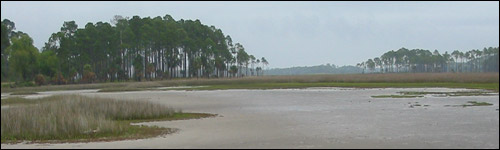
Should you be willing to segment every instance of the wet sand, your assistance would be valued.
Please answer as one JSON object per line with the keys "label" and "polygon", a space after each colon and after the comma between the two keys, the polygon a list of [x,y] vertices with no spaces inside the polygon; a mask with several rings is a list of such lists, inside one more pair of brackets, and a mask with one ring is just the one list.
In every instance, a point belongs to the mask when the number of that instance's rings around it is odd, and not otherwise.
{"label": "wet sand", "polygon": [[[378,89],[332,88],[310,88],[308,89],[246,90],[190,91],[143,91],[112,93],[80,92],[82,95],[134,100],[146,100],[166,104],[174,108],[179,108],[186,112],[198,112],[220,114],[220,117],[203,119],[162,122],[140,123],[146,125],[153,125],[181,129],[177,133],[149,139],[108,142],[52,144],[2,144],[1,148],[499,148],[499,96],[436,97],[428,96],[421,98],[371,98],[370,96],[396,94],[400,91],[456,91],[465,89],[421,88],[398,89],[394,88]],[[468,101],[489,102],[493,106],[459,107],[445,107],[445,105],[465,105]],[[56,92],[50,94],[60,94]]]}

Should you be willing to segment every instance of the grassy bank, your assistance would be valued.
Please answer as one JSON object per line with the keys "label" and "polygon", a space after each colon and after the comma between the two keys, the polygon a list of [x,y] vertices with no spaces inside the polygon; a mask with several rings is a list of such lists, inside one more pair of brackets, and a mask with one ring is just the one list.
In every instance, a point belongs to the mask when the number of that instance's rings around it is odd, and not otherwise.
{"label": "grassy bank", "polygon": [[19,92],[14,92],[9,95],[34,95],[39,94],[37,92],[23,91],[17,91]]}
{"label": "grassy bank", "polygon": [[134,91],[140,91],[145,89],[138,88],[122,87],[113,87],[111,88],[107,88],[99,90],[98,92],[119,92]]}
{"label": "grassy bank", "polygon": [[373,98],[413,98],[422,97],[424,96],[416,95],[378,95],[376,96],[370,96]]}
{"label": "grassy bank", "polygon": [[488,96],[497,95],[499,94],[495,94],[485,91],[478,90],[480,91],[474,90],[476,91],[467,91],[447,92],[425,92],[415,91],[411,91],[397,92],[401,95],[382,95],[370,96],[373,98],[409,98],[424,97],[424,95],[431,95],[441,97],[445,97],[468,96]]}
{"label": "grassy bank", "polygon": [[10,106],[15,105],[20,105],[33,104],[37,104],[43,101],[44,102],[57,101],[61,99],[53,99],[55,98],[49,99],[43,99],[39,100],[27,99],[19,97],[8,97],[10,98],[2,99],[1,102],[1,106],[10,105]]}
{"label": "grassy bank", "polygon": [[133,126],[129,123],[136,122],[141,122],[161,120],[170,120],[189,119],[215,116],[210,114],[195,114],[176,112],[173,109],[166,106],[149,102],[137,101],[121,101],[110,99],[83,97],[84,96],[69,95],[71,96],[55,96],[39,99],[41,100],[22,100],[34,105],[24,105],[1,110],[1,143],[13,143],[20,142],[25,140],[35,142],[74,142],[91,141],[114,140],[146,138],[157,136],[162,134],[174,132],[174,129],[154,127],[138,126]]}
{"label": "grassy bank", "polygon": [[361,87],[365,88],[382,87],[438,87],[461,88],[485,89],[498,91],[499,77],[499,73],[401,73],[397,74],[354,74],[332,75],[311,75],[289,76],[267,76],[236,78],[212,79],[181,79],[141,82],[100,83],[94,84],[54,85],[36,87],[8,88],[1,88],[2,93],[8,92],[25,91],[36,92],[43,91],[66,90],[95,89],[103,89],[103,92],[112,92],[124,90],[138,90],[148,88],[178,86],[198,86],[207,85],[210,87],[198,88],[193,88],[199,90],[222,89],[242,89],[246,88],[253,89],[293,88],[318,87]]}
{"label": "grassy bank", "polygon": [[462,107],[466,108],[464,107],[479,106],[492,106],[493,104],[485,102],[484,102],[468,101],[467,103],[469,104],[455,105],[445,105],[445,107]]}

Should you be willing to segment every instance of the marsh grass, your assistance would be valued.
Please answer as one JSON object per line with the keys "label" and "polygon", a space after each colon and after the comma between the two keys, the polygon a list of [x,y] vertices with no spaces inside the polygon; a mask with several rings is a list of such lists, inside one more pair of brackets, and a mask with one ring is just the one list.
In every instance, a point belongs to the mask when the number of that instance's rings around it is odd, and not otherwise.
{"label": "marsh grass", "polygon": [[163,89],[166,90],[215,90],[238,89],[284,89],[297,88],[320,87],[341,87],[364,88],[415,88],[436,87],[459,88],[482,89],[490,90],[498,92],[498,83],[436,83],[334,83],[327,82],[329,83],[259,83],[239,84],[217,85],[211,85],[203,87],[191,88],[181,88]]}
{"label": "marsh grass", "polygon": [[489,92],[485,91],[467,91],[449,92],[422,92],[410,91],[406,92],[407,91],[403,92],[397,92],[404,95],[435,95],[452,96],[489,96],[494,95]]}
{"label": "marsh grass", "polygon": [[97,91],[100,92],[120,92],[133,91],[137,91],[146,90],[144,89],[139,88],[127,87],[114,87],[110,88],[107,88],[99,90]]}
{"label": "marsh grass", "polygon": [[2,106],[7,105],[14,105],[31,104],[37,104],[43,102],[48,102],[59,101],[60,99],[51,98],[35,99],[28,99],[20,97],[9,97],[5,99],[1,99],[1,104]]}
{"label": "marsh grass", "polygon": [[493,104],[485,102],[480,102],[472,101],[468,101],[469,105],[462,105],[463,107],[470,106],[489,106],[493,105]]}
{"label": "marsh grass", "polygon": [[449,106],[456,107],[462,107],[466,108],[464,107],[479,106],[489,106],[493,105],[493,104],[485,102],[470,101],[466,102],[469,104],[455,105],[445,105],[445,107],[451,107]]}
{"label": "marsh grass", "polygon": [[442,97],[443,96],[484,96],[499,95],[497,94],[492,94],[491,92],[483,91],[468,91],[448,92],[427,92],[409,91],[404,91],[400,92],[397,92],[401,95],[384,95],[370,96],[373,98],[409,98],[424,97],[424,95],[430,95]]}
{"label": "marsh grass", "polygon": [[34,95],[39,94],[37,92],[25,91],[17,91],[10,94],[11,95]]}
{"label": "marsh grass", "polygon": [[[462,88],[485,89],[498,91],[499,83],[499,73],[398,73],[396,74],[353,74],[331,75],[308,75],[286,76],[267,76],[236,78],[229,78],[219,79],[215,78],[209,79],[180,79],[140,82],[99,83],[95,84],[54,85],[35,87],[9,88],[2,88],[1,92],[26,91],[43,91],[66,90],[95,89],[118,88],[122,87],[133,88],[151,88],[160,87],[183,86],[192,86],[209,85],[209,87],[188,89],[186,90],[201,90],[245,88],[256,89],[288,88],[323,87],[365,87],[369,88],[378,87],[435,87]],[[180,89],[171,89],[175,91]]]}
{"label": "marsh grass", "polygon": [[7,105],[24,104],[29,104],[36,103],[36,101],[23,98],[17,97],[8,97],[10,98],[2,99],[1,98],[1,103],[2,107],[3,105]]}
{"label": "marsh grass", "polygon": [[182,120],[197,119],[214,117],[219,116],[215,114],[199,113],[183,113],[177,112],[172,115],[173,116],[163,118],[151,119],[143,119],[125,120],[117,120],[119,121],[129,123],[135,123],[146,122],[165,121]]}
{"label": "marsh grass", "polygon": [[373,98],[413,98],[422,97],[424,96],[416,95],[379,95],[377,96],[370,96]]}
{"label": "marsh grass", "polygon": [[[7,142],[14,142],[22,140],[35,141],[66,140],[73,141],[104,139],[128,139],[149,137],[172,131],[171,129],[154,127],[131,126],[129,122],[141,120],[158,119],[158,120],[179,119],[181,114],[176,114],[173,109],[166,106],[150,102],[134,101],[120,101],[111,99],[95,98],[73,95],[66,95],[62,96],[54,96],[43,98],[39,100],[29,100],[32,105],[25,105],[1,110],[1,137],[2,143]],[[195,118],[197,117],[206,117],[202,115],[187,116]]]}

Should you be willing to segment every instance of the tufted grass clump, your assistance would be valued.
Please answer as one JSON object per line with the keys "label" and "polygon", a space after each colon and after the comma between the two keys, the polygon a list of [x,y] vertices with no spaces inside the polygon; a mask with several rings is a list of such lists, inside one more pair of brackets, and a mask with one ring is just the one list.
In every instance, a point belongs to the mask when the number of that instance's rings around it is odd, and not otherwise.
{"label": "tufted grass clump", "polygon": [[53,96],[40,99],[36,102],[29,105],[22,105],[1,110],[1,135],[2,143],[9,141],[27,140],[32,141],[55,140],[64,140],[93,139],[105,137],[118,137],[122,138],[129,137],[135,137],[142,132],[151,133],[152,130],[157,131],[158,127],[147,130],[141,130],[142,127],[132,126],[123,120],[138,120],[157,119],[173,117],[175,113],[173,109],[166,106],[150,102],[138,101],[130,101],[88,97],[73,95]]}

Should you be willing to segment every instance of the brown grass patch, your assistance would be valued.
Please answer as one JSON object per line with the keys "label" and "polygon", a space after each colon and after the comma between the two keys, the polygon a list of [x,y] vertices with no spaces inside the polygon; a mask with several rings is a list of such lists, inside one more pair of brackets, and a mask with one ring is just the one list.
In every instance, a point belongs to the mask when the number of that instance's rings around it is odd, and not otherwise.
{"label": "brown grass patch", "polygon": [[230,85],[243,84],[266,83],[425,83],[499,83],[499,73],[396,73],[392,74],[344,74],[322,75],[306,75],[284,76],[256,76],[240,78],[200,79],[181,79],[165,80],[141,82],[100,83],[92,84],[57,85],[53,85],[37,87],[7,88],[2,88],[1,92],[26,91],[34,91],[70,90],[89,89],[98,89],[124,87],[129,88],[152,88],[157,87],[180,86],[218,85]]}

